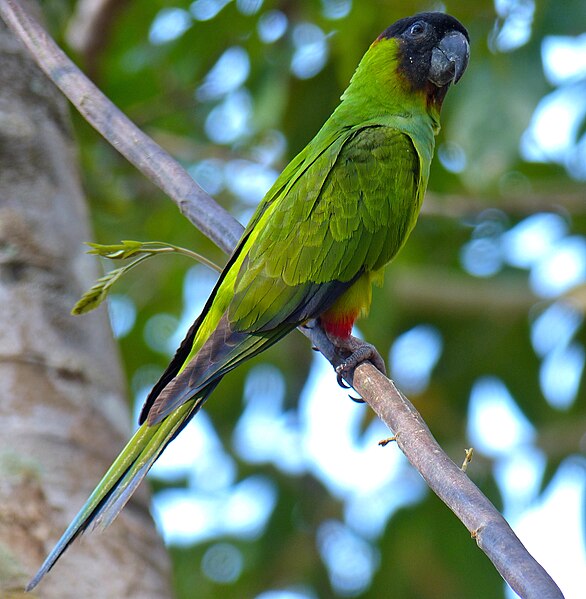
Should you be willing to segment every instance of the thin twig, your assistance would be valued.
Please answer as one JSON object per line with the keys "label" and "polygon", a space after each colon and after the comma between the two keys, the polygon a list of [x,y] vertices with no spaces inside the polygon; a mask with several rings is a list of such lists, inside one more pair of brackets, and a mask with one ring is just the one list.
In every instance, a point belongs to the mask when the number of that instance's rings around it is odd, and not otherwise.
{"label": "thin twig", "polygon": [[[351,383],[394,434],[398,446],[436,494],[461,520],[507,582],[524,599],[563,599],[561,592],[543,568],[532,558],[501,515],[461,469],[442,451],[418,412],[392,382],[367,362],[357,366]],[[80,72],[34,19],[14,0],[0,0],[0,15],[27,47],[40,66],[90,123],[119,151],[178,205],[182,213],[201,231],[227,253],[233,250],[243,228],[192,180],[179,164],[132,123]],[[319,326],[299,328],[335,367],[343,360]]]}

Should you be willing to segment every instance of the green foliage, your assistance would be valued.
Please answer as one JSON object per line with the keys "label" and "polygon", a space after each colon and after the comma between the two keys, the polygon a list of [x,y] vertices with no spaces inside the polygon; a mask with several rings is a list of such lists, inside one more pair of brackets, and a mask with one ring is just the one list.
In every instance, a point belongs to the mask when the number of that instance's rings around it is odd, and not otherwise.
{"label": "green foliage", "polygon": [[[488,247],[534,211],[562,215],[569,235],[582,238],[586,232],[583,182],[570,175],[562,162],[534,163],[525,161],[518,147],[539,103],[554,87],[543,74],[541,50],[545,36],[579,34],[583,2],[536,1],[526,43],[506,51],[497,44],[507,16],[497,15],[492,0],[447,3],[445,7],[469,28],[472,41],[471,63],[465,77],[446,99],[424,214],[403,251],[387,271],[385,287],[375,290],[371,316],[360,323],[361,331],[385,356],[397,337],[421,324],[431,326],[442,338],[442,350],[428,385],[409,395],[448,454],[459,464],[470,441],[467,428],[471,389],[486,376],[500,379],[535,432],[535,444],[546,460],[541,486],[545,488],[565,458],[578,454],[586,423],[585,382],[582,374],[577,400],[563,411],[546,400],[540,380],[544,359],[531,345],[533,323],[558,297],[537,297],[531,288],[528,269],[504,262],[491,273],[476,277],[462,266],[463,252],[479,239]],[[238,218],[247,219],[257,198],[247,187],[257,172],[240,170],[252,164],[277,172],[304,146],[331,113],[363,52],[382,29],[398,18],[430,7],[429,2],[354,1],[348,14],[333,20],[325,10],[336,2],[265,0],[254,13],[243,9],[256,3],[230,1],[209,20],[193,20],[181,36],[159,45],[149,42],[149,31],[158,12],[172,5],[160,0],[124,4],[110,24],[105,47],[86,61],[96,82],[115,103],[203,181],[215,180],[214,196]],[[274,364],[285,381],[284,404],[291,418],[302,419],[296,408],[311,366],[312,354],[301,336],[293,334],[261,358],[225,379],[207,407],[224,450],[236,464],[238,481],[260,472],[275,484],[277,501],[263,534],[251,540],[218,537],[189,547],[173,547],[175,585],[178,598],[203,597],[253,597],[265,590],[293,587],[311,588],[318,597],[337,596],[315,541],[322,522],[344,519],[344,501],[328,491],[315,472],[289,476],[271,464],[252,465],[240,455],[233,441],[234,428],[242,412],[244,388],[258,364]],[[198,254],[219,263],[225,258],[177,212],[176,208],[76,116],[85,189],[90,197],[97,241],[109,244],[115,239],[170,239],[177,245],[125,241],[118,245],[90,244],[92,254],[131,261],[102,278],[74,308],[77,314],[94,308],[114,284],[136,306],[136,324],[119,342],[133,392],[151,384],[168,362],[170,352],[145,340],[145,331],[161,313],[177,321],[190,310],[183,307],[185,260],[148,260],[159,253],[186,253],[179,247],[196,248]],[[458,521],[436,498],[426,495],[394,513],[382,534],[369,539],[380,564],[370,585],[354,596],[367,598],[436,599],[503,598],[503,582]],[[227,96],[201,93],[208,74],[227,49],[243,48],[250,66],[242,95],[230,96],[248,109],[246,122],[237,136],[221,143],[209,137],[214,115]],[[306,80],[290,72],[300,36],[309,32],[295,27],[309,23],[321,28],[328,51],[326,65]],[[206,553],[220,541],[236,546],[244,562],[241,575],[232,583],[213,582],[202,567]],[[501,458],[476,452],[467,472],[498,507],[507,507],[494,474]],[[275,9],[287,18],[287,31],[271,44],[259,36],[260,21]],[[585,304],[583,288],[574,288],[571,297],[575,311],[583,315]],[[586,332],[581,325],[573,340],[584,347]],[[172,4],[187,11],[197,3],[179,0]],[[146,265],[121,281],[121,275],[144,261]],[[463,155],[465,161],[454,169],[448,158]],[[389,501],[404,483],[394,483]],[[583,122],[575,133],[577,142],[585,129]],[[336,447],[343,441],[334,437],[329,442]],[[398,451],[392,444],[382,451]]]}

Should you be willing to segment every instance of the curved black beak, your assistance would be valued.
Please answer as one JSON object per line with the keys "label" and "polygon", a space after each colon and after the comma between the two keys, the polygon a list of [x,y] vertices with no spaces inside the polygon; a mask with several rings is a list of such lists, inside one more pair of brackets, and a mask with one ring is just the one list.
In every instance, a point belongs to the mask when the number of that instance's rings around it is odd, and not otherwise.
{"label": "curved black beak", "polygon": [[451,31],[433,48],[430,69],[428,76],[428,80],[438,87],[442,87],[450,83],[457,83],[462,76],[468,64],[470,49],[468,41],[464,34],[458,31]]}

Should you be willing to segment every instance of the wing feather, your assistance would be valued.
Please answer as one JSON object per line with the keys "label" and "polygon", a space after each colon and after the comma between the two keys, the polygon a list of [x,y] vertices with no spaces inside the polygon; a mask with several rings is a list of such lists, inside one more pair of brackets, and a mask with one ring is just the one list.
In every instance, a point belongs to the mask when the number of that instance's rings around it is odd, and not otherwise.
{"label": "wing feather", "polygon": [[[315,317],[328,308],[352,281],[365,272],[377,271],[393,257],[405,240],[415,222],[422,198],[420,187],[420,158],[409,136],[399,130],[383,126],[368,126],[349,131],[342,143],[332,144],[329,150],[319,155],[305,173],[288,186],[284,195],[275,199],[269,217],[264,222],[236,279],[234,297],[229,309],[229,319],[234,329],[252,332],[266,329],[280,318],[287,317],[295,304],[311,304],[317,311],[308,317]],[[328,287],[335,282],[343,285],[332,286],[331,293],[320,292],[321,302],[311,301],[309,297],[320,286]]]}

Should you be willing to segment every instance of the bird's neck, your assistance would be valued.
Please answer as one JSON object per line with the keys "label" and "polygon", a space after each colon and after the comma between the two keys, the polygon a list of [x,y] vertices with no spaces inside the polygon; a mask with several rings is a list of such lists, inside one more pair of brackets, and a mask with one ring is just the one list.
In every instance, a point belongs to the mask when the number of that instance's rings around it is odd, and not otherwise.
{"label": "bird's neck", "polygon": [[334,114],[338,123],[351,126],[360,122],[385,120],[397,118],[402,121],[414,120],[425,123],[434,136],[438,134],[440,127],[440,118],[441,102],[430,101],[425,90],[414,91],[400,70],[397,43],[395,39],[379,39],[373,43],[359,64],[348,87],[342,96],[340,104]]}

